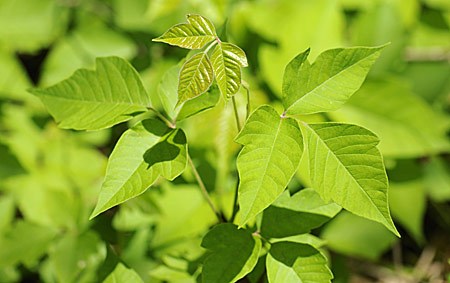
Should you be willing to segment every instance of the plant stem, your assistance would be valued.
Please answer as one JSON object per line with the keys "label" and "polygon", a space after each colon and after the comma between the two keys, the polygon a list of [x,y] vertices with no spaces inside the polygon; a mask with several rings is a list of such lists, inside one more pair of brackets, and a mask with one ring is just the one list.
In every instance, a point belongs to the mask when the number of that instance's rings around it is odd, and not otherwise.
{"label": "plant stem", "polygon": [[195,166],[189,154],[187,154],[187,158],[190,165],[192,169],[194,175],[196,179],[202,193],[209,206],[210,206],[217,218],[218,218],[219,222],[223,222],[223,218],[219,212],[215,207],[203,182]]}
{"label": "plant stem", "polygon": [[215,40],[208,46],[207,47],[204,51],[205,54],[208,53],[208,52],[212,47],[218,43],[218,42],[219,41]]}
{"label": "plant stem", "polygon": [[238,185],[237,183],[236,188],[234,193],[233,204],[232,214],[229,221],[231,223],[233,223],[236,217],[238,210],[239,206],[238,208],[238,189],[239,183]]}
{"label": "plant stem", "polygon": [[235,98],[235,96],[232,96],[232,100],[234,112],[235,117],[238,131],[239,132],[241,131],[241,127],[239,117],[236,103]]}
{"label": "plant stem", "polygon": [[246,120],[247,120],[250,114],[251,109],[250,106],[250,91],[248,83],[244,80],[242,80],[242,85],[243,87],[246,91],[247,98],[246,113]]}
{"label": "plant stem", "polygon": [[169,120],[158,111],[155,109],[151,107],[148,107],[148,109],[155,113],[158,117],[166,123],[168,127],[172,128],[172,129],[176,128],[176,125],[172,122]]}

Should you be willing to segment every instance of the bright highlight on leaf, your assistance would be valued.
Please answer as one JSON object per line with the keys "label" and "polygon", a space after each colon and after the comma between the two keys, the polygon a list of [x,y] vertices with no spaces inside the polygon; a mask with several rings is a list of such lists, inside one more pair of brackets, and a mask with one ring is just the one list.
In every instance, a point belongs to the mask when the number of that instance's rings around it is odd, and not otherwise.
{"label": "bright highlight on leaf", "polygon": [[210,42],[216,39],[217,35],[214,26],[207,18],[197,15],[191,14],[187,16],[188,23],[178,24],[172,27],[160,37],[153,39],[153,41],[158,42],[162,42],[177,46],[184,48],[193,49],[200,49]]}
{"label": "bright highlight on leaf", "polygon": [[318,250],[311,246],[306,244],[291,242],[278,242],[272,245],[269,253],[266,259],[266,265],[268,278],[270,283],[288,282],[292,283],[317,282],[331,282],[333,276],[327,265],[327,260],[325,256],[321,254]]}
{"label": "bright highlight on leaf", "polygon": [[107,128],[124,121],[131,119],[133,114],[146,111],[148,106],[150,106],[150,100],[143,86],[138,73],[127,61],[118,57],[105,57],[96,59],[96,70],[81,69],[77,71],[69,78],[53,86],[43,89],[34,89],[30,91],[39,97],[52,115],[62,128],[70,128],[80,130],[94,130]]}
{"label": "bright highlight on leaf", "polygon": [[331,111],[339,109],[360,87],[374,62],[379,56],[381,50],[384,46],[378,47],[364,47],[332,49],[321,53],[314,63],[310,64],[306,58],[309,53],[309,49],[296,57],[287,65],[284,76],[283,83],[283,104],[286,109],[287,114],[308,114]]}
{"label": "bright highlight on leaf", "polygon": [[160,175],[171,181],[183,172],[186,166],[186,138],[183,131],[179,129],[169,129],[162,121],[155,119],[149,119],[141,122],[141,123],[125,132],[117,143],[109,159],[106,176],[102,186],[97,204],[91,216],[91,219],[106,210],[125,201],[141,194],[156,181]]}
{"label": "bright highlight on leaf", "polygon": [[254,236],[248,231],[244,229],[239,229],[233,224],[228,223],[224,224],[220,224],[211,229],[204,237],[201,245],[205,248],[211,250],[212,254],[208,256],[205,260],[202,273],[202,282],[206,283],[210,282],[223,283],[235,282],[242,278],[253,270],[258,260],[259,253],[261,248],[261,241],[259,237]]}
{"label": "bright highlight on leaf", "polygon": [[378,137],[368,130],[355,125],[336,123],[302,124],[302,128],[306,146],[307,147],[311,181],[314,189],[318,192],[325,201],[332,200],[347,210],[357,215],[379,222],[395,234],[399,236],[390,216],[388,204],[388,182],[381,154],[376,146],[379,142]]}
{"label": "bright highlight on leaf", "polygon": [[241,67],[245,67],[248,66],[247,59],[244,51],[237,46],[233,44],[225,42],[220,42],[222,43],[217,44],[211,56],[211,60],[215,75],[217,83],[224,98],[230,97],[238,91],[241,84]]}
{"label": "bright highlight on leaf", "polygon": [[198,96],[207,91],[211,85],[214,77],[213,70],[209,59],[206,53],[198,53],[187,60],[183,66],[180,72],[179,82],[178,87],[178,105],[188,100]]}
{"label": "bright highlight on leaf", "polygon": [[244,146],[237,159],[237,165],[240,181],[238,190],[239,194],[240,216],[239,225],[242,226],[249,220],[273,203],[284,190],[298,168],[303,148],[302,139],[302,135],[297,122],[291,118],[281,118],[275,110],[270,106],[261,106],[251,114],[244,127],[235,140]]}

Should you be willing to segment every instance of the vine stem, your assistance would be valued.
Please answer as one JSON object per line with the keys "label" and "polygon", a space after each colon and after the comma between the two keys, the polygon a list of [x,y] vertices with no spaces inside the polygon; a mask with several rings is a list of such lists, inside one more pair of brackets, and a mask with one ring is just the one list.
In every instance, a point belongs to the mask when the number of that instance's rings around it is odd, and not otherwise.
{"label": "vine stem", "polygon": [[235,98],[235,96],[232,96],[232,100],[234,112],[236,122],[238,131],[239,132],[241,131],[241,127],[238,113],[237,106]]}
{"label": "vine stem", "polygon": [[204,184],[189,154],[187,154],[187,158],[199,186],[203,196],[214,213],[220,222],[223,222],[223,219],[221,215],[214,205]]}
{"label": "vine stem", "polygon": [[238,210],[238,192],[239,182],[236,186],[235,193],[234,191],[233,205],[232,214],[229,221],[231,223],[233,223],[236,217]]}
{"label": "vine stem", "polygon": [[247,100],[246,113],[246,120],[249,117],[251,108],[250,107],[250,91],[249,84],[244,80],[242,80],[242,84],[241,84],[246,91]]}
{"label": "vine stem", "polygon": [[176,128],[176,125],[172,122],[169,120],[158,111],[155,109],[151,107],[148,107],[148,109],[155,113],[158,117],[166,123],[168,127],[172,128],[172,129]]}

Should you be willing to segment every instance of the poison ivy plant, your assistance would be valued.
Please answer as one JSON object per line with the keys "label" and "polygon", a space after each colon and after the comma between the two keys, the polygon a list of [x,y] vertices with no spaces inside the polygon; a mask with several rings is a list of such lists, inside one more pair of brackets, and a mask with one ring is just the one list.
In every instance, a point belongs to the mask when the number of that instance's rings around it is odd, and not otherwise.
{"label": "poison ivy plant", "polygon": [[[381,153],[378,148],[379,138],[369,130],[357,125],[332,122],[309,123],[305,115],[333,111],[341,108],[362,85],[370,69],[385,46],[330,49],[320,54],[312,64],[308,61],[309,49],[294,57],[285,69],[281,100],[283,109],[279,112],[273,104],[262,105],[251,111],[249,86],[243,79],[242,69],[248,65],[246,54],[235,44],[220,39],[212,22],[203,16],[189,14],[186,23],[175,25],[153,41],[191,49],[184,63],[169,69],[162,77],[157,91],[147,92],[137,71],[123,59],[116,57],[97,58],[95,70],[80,69],[69,78],[52,86],[30,91],[39,97],[61,127],[79,130],[95,130],[109,128],[129,120],[129,128],[121,135],[109,157],[104,180],[91,218],[103,217],[103,212],[126,201],[115,223],[118,228],[129,229],[123,222],[135,212],[143,220],[135,222],[136,227],[167,221],[173,210],[180,209],[185,216],[199,215],[199,203],[183,204],[185,194],[192,200],[197,188],[217,219],[212,228],[205,233],[205,227],[211,226],[212,219],[191,219],[153,231],[155,253],[168,248],[174,240],[186,238],[179,250],[188,249],[198,257],[188,259],[192,265],[185,267],[185,253],[175,253],[149,275],[166,281],[168,273],[177,274],[180,280],[201,280],[205,282],[235,282],[245,277],[256,278],[265,272],[269,282],[330,282],[333,277],[327,265],[327,259],[318,248],[318,240],[308,233],[336,216],[342,208],[365,219],[377,222],[399,237],[390,215],[388,203],[388,181]],[[231,104],[239,132],[234,140],[241,147],[236,159],[237,174],[229,177],[236,183],[235,192],[229,193],[209,187],[214,183],[206,180],[208,159],[190,148],[189,131],[183,127],[184,121],[208,109],[218,113]],[[138,249],[142,252],[129,260],[150,266],[140,260],[149,246],[145,240],[151,230],[147,227],[140,230],[129,240],[130,250]],[[127,277],[140,280],[133,271],[119,264],[103,282],[111,282]],[[138,200],[151,202],[163,215],[153,220],[135,204]],[[87,244],[64,238],[51,258],[61,257],[66,246]],[[307,173],[312,188],[300,189],[295,175],[300,170]],[[242,126],[239,108],[246,109],[246,121]],[[66,271],[72,279],[80,272],[77,268]],[[248,94],[244,99],[239,99],[241,85]],[[174,231],[180,226],[187,231],[184,236]],[[196,181],[196,185],[182,186],[176,184]],[[89,247],[93,254],[100,253],[95,245]],[[167,189],[166,180],[173,181],[173,189]],[[285,188],[297,186],[292,194]],[[229,196],[233,201],[223,202]]]}

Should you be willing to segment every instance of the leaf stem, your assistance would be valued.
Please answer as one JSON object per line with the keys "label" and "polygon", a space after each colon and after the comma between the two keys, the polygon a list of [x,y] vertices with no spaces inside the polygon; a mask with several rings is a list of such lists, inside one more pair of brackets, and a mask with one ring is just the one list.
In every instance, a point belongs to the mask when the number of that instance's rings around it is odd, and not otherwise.
{"label": "leaf stem", "polygon": [[204,184],[189,154],[187,154],[187,158],[199,186],[203,196],[214,213],[220,222],[223,222],[223,218],[219,212],[215,207]]}
{"label": "leaf stem", "polygon": [[207,47],[204,52],[206,55],[212,47],[218,43],[218,42],[219,41],[215,40],[208,46]]}
{"label": "leaf stem", "polygon": [[251,111],[250,104],[250,93],[249,84],[244,80],[242,80],[241,84],[246,91],[247,100],[246,111],[246,120],[247,120],[249,116]]}
{"label": "leaf stem", "polygon": [[167,126],[173,129],[177,128],[176,127],[176,125],[172,122],[169,120],[163,115],[158,111],[155,109],[151,107],[148,107],[149,110],[153,112],[162,120],[167,124]]}
{"label": "leaf stem", "polygon": [[232,100],[234,112],[236,122],[238,131],[239,132],[241,131],[241,127],[238,113],[237,106],[235,98],[235,96],[232,96]]}
{"label": "leaf stem", "polygon": [[239,208],[238,203],[238,192],[239,182],[236,186],[235,193],[234,191],[233,205],[232,214],[229,221],[231,223],[233,223],[235,219]]}

